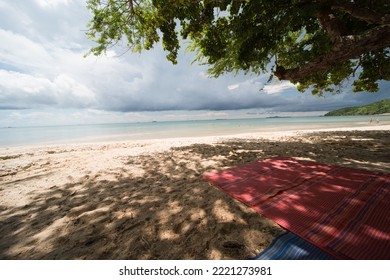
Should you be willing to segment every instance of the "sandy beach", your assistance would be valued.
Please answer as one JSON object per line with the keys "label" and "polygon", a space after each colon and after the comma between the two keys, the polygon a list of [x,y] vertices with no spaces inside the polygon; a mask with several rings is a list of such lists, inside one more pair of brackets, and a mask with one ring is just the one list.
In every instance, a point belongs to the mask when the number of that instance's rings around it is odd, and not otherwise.
{"label": "sandy beach", "polygon": [[202,179],[204,173],[275,156],[287,156],[313,160],[323,163],[360,168],[390,173],[390,124],[355,128],[339,128],[335,131],[302,131],[193,138],[184,138],[141,141],[4,148],[0,148],[0,259],[209,259],[213,260],[246,259],[253,257],[266,248],[277,235],[283,231],[278,225],[229,197]]}

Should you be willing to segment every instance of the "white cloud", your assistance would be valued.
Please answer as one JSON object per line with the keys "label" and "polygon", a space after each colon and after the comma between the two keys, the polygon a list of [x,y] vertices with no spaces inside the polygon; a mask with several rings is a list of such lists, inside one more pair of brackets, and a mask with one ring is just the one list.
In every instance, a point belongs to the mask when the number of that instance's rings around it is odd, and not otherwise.
{"label": "white cloud", "polygon": [[289,89],[296,88],[296,86],[290,82],[288,81],[281,81],[283,82],[279,82],[272,84],[264,86],[263,91],[268,94],[273,94],[280,93],[284,91]]}
{"label": "white cloud", "polygon": [[228,85],[228,87],[227,88],[231,91],[236,89],[239,88],[240,85],[238,84],[231,84],[233,85]]}
{"label": "white cloud", "polygon": [[42,76],[26,74],[10,71],[0,70],[0,103],[12,107],[27,107],[36,106],[40,107],[43,105],[48,106],[71,107],[84,107],[90,105],[94,105],[95,101],[94,95],[91,90],[64,74],[60,74],[52,80]]}
{"label": "white cloud", "polygon": [[51,68],[53,64],[50,55],[45,46],[36,42],[35,42],[20,34],[17,34],[11,31],[0,29],[0,41],[3,42],[0,46],[0,61],[1,61],[10,65],[13,65],[21,69],[27,70],[42,69]]}
{"label": "white cloud", "polygon": [[[383,99],[390,96],[389,91],[383,91],[383,95],[353,95],[348,93],[326,99],[320,99],[307,94],[298,94],[294,86],[287,81],[264,86],[267,82],[269,75],[251,76],[227,74],[216,79],[208,77],[206,67],[191,63],[194,58],[193,54],[180,51],[177,65],[173,66],[165,58],[166,54],[158,44],[153,50],[139,54],[133,54],[125,49],[116,48],[109,51],[107,56],[99,57],[90,56],[86,58],[82,57],[94,44],[86,39],[85,31],[90,15],[85,6],[85,1],[57,0],[15,0],[0,2],[0,71],[0,109],[19,108],[29,108],[33,110],[65,110],[57,119],[72,122],[65,115],[70,114],[79,121],[84,118],[90,122],[107,120],[116,122],[133,120],[146,121],[150,119],[169,118],[224,118],[222,110],[232,110],[256,108],[260,110],[289,111],[328,109],[345,104],[357,105],[373,98]],[[204,111],[181,113],[181,110],[203,110],[220,111],[209,115]],[[158,112],[162,110],[180,111],[168,114]],[[17,117],[16,113],[12,115],[6,114],[7,118]],[[47,122],[51,121],[47,115]]]}
{"label": "white cloud", "polygon": [[34,0],[38,5],[44,8],[57,8],[59,6],[63,5],[67,6],[73,1],[71,0]]}
{"label": "white cloud", "polygon": [[62,105],[67,105],[73,107],[85,107],[89,105],[95,105],[95,97],[93,92],[89,88],[70,77],[65,74],[61,74],[55,78],[54,81],[56,92],[58,95],[58,103]]}

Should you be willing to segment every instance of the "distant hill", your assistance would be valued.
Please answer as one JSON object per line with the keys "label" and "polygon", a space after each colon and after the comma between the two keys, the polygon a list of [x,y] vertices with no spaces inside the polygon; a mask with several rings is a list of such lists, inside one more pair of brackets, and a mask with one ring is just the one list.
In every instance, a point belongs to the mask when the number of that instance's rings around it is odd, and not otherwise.
{"label": "distant hill", "polygon": [[367,105],[358,107],[349,107],[336,110],[328,112],[325,116],[342,116],[363,115],[370,115],[381,114],[390,113],[390,99],[387,99]]}

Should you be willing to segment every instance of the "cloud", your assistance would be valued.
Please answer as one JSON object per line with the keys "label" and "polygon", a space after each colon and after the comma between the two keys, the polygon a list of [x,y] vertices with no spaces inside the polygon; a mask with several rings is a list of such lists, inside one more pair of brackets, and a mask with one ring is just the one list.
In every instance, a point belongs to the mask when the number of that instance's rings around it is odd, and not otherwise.
{"label": "cloud", "polygon": [[[138,54],[133,54],[119,47],[110,50],[107,56],[97,57],[92,56],[82,57],[94,45],[85,37],[85,31],[90,15],[85,6],[85,1],[59,0],[30,0],[0,1],[0,42],[0,109],[19,109],[43,110],[62,110],[80,118],[116,121],[156,118],[158,112],[161,117],[167,115],[159,111],[183,111],[188,110],[213,111],[209,117],[225,116],[223,110],[257,109],[263,111],[308,111],[329,110],[338,107],[359,105],[390,97],[388,83],[382,83],[382,92],[375,94],[354,94],[347,90],[341,95],[328,95],[324,98],[313,97],[310,93],[299,93],[291,82],[268,82],[268,75],[261,75],[227,74],[216,79],[207,77],[207,67],[193,64],[194,54],[179,51],[179,64],[173,65],[167,61],[162,47],[158,44],[153,50]],[[201,112],[199,116],[189,113],[169,114],[182,116],[203,117],[207,113]],[[81,110],[76,113],[71,110]]]}
{"label": "cloud", "polygon": [[288,89],[295,89],[296,87],[295,85],[288,81],[283,81],[281,82],[264,86],[263,91],[268,94],[272,94],[279,93],[283,92]]}
{"label": "cloud", "polygon": [[227,88],[231,91],[236,89],[239,88],[240,85],[238,84],[231,84],[233,85],[228,85],[228,87]]}
{"label": "cloud", "polygon": [[73,0],[34,0],[37,4],[43,8],[56,8],[62,5],[68,6],[72,1]]}
{"label": "cloud", "polygon": [[42,76],[26,74],[10,71],[0,70],[0,104],[6,107],[13,108],[26,108],[47,106],[60,107],[66,107],[70,108],[75,107],[86,107],[95,104],[95,97],[92,91],[88,88],[65,74],[61,74],[57,76],[52,80]]}
{"label": "cloud", "polygon": [[47,50],[44,46],[27,38],[27,37],[20,34],[17,34],[11,31],[0,29],[0,42],[6,42],[0,45],[0,60],[4,63],[16,66],[19,69],[23,69],[24,71],[45,70],[49,70],[52,66],[51,54]]}

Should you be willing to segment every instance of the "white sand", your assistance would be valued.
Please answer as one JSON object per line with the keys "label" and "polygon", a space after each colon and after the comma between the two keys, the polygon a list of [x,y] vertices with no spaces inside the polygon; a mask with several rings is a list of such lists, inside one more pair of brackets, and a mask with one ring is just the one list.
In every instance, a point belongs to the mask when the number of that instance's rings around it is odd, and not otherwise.
{"label": "white sand", "polygon": [[204,172],[278,155],[299,157],[326,163],[390,172],[390,124],[352,128],[322,129],[318,131],[296,131],[207,137],[65,145],[0,148],[0,259],[237,259],[251,257],[263,250],[281,230],[277,225],[228,197],[202,180],[201,176]]}

